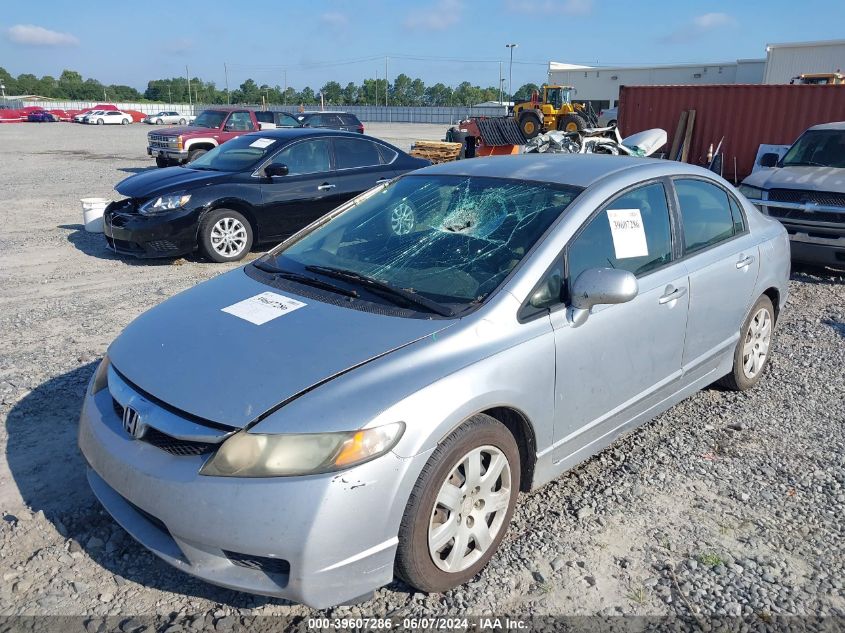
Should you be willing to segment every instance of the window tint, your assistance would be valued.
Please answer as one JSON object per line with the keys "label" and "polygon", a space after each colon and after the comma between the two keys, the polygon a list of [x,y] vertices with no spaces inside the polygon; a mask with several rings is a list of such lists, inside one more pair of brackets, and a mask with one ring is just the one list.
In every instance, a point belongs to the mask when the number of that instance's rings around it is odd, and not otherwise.
{"label": "window tint", "polygon": [[296,127],[300,125],[299,121],[290,115],[283,113],[276,113],[276,125],[286,127]]}
{"label": "window tint", "polygon": [[244,131],[254,129],[254,125],[248,112],[235,112],[231,114],[226,126],[229,130]]}
{"label": "window tint", "polygon": [[370,141],[358,139],[337,138],[334,140],[335,148],[336,169],[344,169],[369,166],[376,166],[380,164],[381,158],[376,144]]}
{"label": "window tint", "polygon": [[681,212],[686,252],[695,252],[728,239],[734,235],[734,222],[727,194],[722,188],[701,180],[689,180],[679,179],[674,182],[678,197]]}
{"label": "window tint", "polygon": [[273,160],[273,164],[283,164],[288,167],[289,175],[306,174],[329,171],[329,139],[313,139],[296,143],[280,151]]}
{"label": "window tint", "polygon": [[635,189],[621,196],[609,204],[607,208],[594,217],[569,247],[568,254],[570,285],[586,268],[607,267],[627,270],[639,276],[654,270],[671,261],[672,251],[670,219],[664,185],[657,183]]}
{"label": "window tint", "polygon": [[304,121],[308,126],[313,127],[320,127],[325,125],[324,116],[317,114],[316,115],[312,115],[306,118]]}
{"label": "window tint", "polygon": [[744,218],[742,211],[738,202],[733,196],[729,196],[729,200],[733,219],[734,229],[734,234],[738,234],[744,232],[745,229]]}
{"label": "window tint", "polygon": [[360,123],[355,116],[350,114],[342,114],[339,115],[343,125],[348,126],[356,126]]}
{"label": "window tint", "polygon": [[382,159],[382,164],[390,164],[398,157],[398,152],[385,146],[381,145],[376,145],[381,155]]}

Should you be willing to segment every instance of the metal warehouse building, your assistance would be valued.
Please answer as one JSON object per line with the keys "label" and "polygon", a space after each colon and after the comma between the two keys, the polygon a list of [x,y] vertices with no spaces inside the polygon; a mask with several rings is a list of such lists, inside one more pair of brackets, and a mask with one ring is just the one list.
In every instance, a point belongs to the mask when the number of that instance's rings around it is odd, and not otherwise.
{"label": "metal warehouse building", "polygon": [[770,44],[766,47],[766,58],[706,63],[646,66],[602,67],[554,62],[549,62],[548,83],[574,86],[577,90],[576,97],[577,101],[589,101],[597,110],[617,105],[620,86],[744,84],[788,84],[792,78],[803,73],[833,72],[845,67],[845,40],[796,43]]}

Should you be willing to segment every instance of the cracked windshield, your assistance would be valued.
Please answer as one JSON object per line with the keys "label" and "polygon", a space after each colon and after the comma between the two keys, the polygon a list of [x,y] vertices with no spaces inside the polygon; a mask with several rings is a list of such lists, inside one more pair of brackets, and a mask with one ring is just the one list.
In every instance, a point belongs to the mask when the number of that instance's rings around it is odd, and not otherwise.
{"label": "cracked windshield", "polygon": [[502,179],[455,176],[407,176],[361,201],[357,205],[288,246],[271,252],[268,258],[278,269],[336,273],[340,270],[409,292],[442,306],[450,304],[459,309],[481,301],[497,288],[530,249],[580,192],[581,188],[543,183],[519,182]]}

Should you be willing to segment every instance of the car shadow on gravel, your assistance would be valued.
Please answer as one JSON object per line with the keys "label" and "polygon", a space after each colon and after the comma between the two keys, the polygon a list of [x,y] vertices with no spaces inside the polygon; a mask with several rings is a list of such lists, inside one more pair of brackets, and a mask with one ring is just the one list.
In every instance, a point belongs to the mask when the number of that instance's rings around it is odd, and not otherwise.
{"label": "car shadow on gravel", "polygon": [[[131,538],[101,507],[88,486],[86,475],[86,465],[77,445],[78,420],[88,383],[98,363],[84,361],[76,369],[50,379],[35,388],[14,404],[7,417],[7,462],[20,496],[33,513],[43,512],[44,520],[52,523],[58,533],[68,539],[65,545],[70,552],[81,551],[101,567],[118,578],[162,591],[177,593],[192,598],[200,598],[238,608],[253,608],[264,605],[291,605],[289,601],[252,595],[214,586],[175,569],[155,556]],[[17,520],[12,515],[6,520]]]}
{"label": "car shadow on gravel", "polygon": [[[86,231],[83,224],[66,224],[56,226],[59,229],[68,231],[67,236],[68,241],[85,254],[101,259],[118,261],[131,266],[156,266],[171,265],[183,258],[140,259],[118,255],[109,249],[102,233],[93,233]],[[192,254],[184,258],[190,261],[204,261],[198,255]]]}

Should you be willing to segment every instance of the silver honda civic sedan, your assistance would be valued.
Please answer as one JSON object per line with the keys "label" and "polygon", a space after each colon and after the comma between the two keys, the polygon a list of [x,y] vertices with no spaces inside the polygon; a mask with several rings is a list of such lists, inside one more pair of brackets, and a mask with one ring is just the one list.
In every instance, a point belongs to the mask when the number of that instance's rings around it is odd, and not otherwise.
{"label": "silver honda civic sedan", "polygon": [[324,607],[365,597],[397,576],[422,592],[443,591],[465,582],[484,569],[506,533],[520,491],[536,489],[692,393],[715,382],[740,391],[754,386],[764,374],[776,323],[787,300],[789,246],[783,225],[764,216],[727,182],[705,170],[678,162],[594,155],[526,155],[467,160],[425,168],[368,191],[312,224],[254,262],[182,292],[139,317],[113,342],[91,381],[81,415],[79,438],[93,491],[111,515],[138,541],[175,567],[218,585]]}

